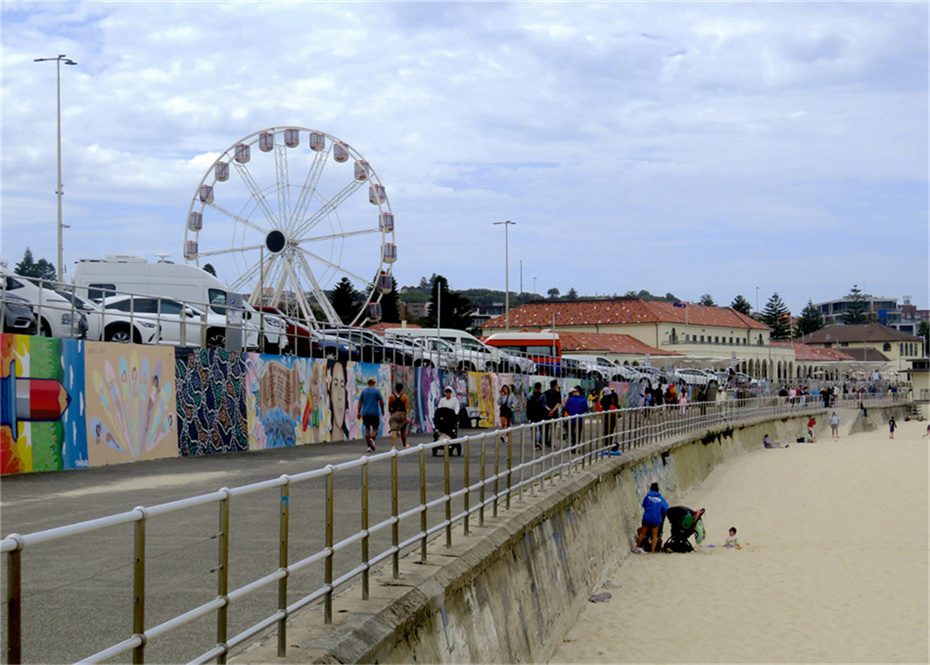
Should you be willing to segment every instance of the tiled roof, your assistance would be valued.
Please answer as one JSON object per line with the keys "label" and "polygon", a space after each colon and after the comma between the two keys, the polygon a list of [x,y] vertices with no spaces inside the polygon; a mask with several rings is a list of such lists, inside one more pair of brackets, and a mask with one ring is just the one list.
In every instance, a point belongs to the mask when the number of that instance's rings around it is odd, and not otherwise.
{"label": "tiled roof", "polygon": [[563,353],[600,351],[604,353],[642,355],[649,354],[655,356],[677,356],[681,354],[649,346],[626,334],[579,332],[567,332],[563,330],[559,332],[560,345]]}
{"label": "tiled roof", "polygon": [[853,343],[880,342],[891,342],[895,341],[908,342],[921,342],[920,338],[887,326],[877,323],[855,325],[834,325],[828,326],[805,337],[805,342],[809,344],[819,344],[841,342]]}
{"label": "tiled roof", "polygon": [[[572,326],[593,325],[619,325],[661,323],[673,323],[685,325],[768,330],[765,325],[730,308],[722,308],[691,304],[679,306],[669,302],[632,299],[559,301],[533,301],[510,311],[510,327],[550,327],[554,324],[559,329]],[[482,328],[503,328],[505,321],[505,316],[498,316],[483,324]]]}
{"label": "tiled roof", "polygon": [[848,354],[853,360],[869,362],[889,362],[889,359],[882,353],[876,349],[871,347],[862,347],[854,348],[850,347],[845,349],[844,353]]}
{"label": "tiled roof", "polygon": [[772,342],[773,346],[793,347],[796,361],[813,362],[834,362],[846,360],[853,360],[852,356],[833,348],[817,348],[809,346],[807,344],[784,342]]}

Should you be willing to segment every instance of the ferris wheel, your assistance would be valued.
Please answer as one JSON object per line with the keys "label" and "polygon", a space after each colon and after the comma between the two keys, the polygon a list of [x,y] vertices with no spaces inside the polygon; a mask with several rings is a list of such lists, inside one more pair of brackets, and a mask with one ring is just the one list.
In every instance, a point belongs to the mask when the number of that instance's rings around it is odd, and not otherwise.
{"label": "ferris wheel", "polygon": [[356,325],[380,319],[380,298],[392,289],[391,266],[397,257],[393,215],[384,187],[366,159],[348,144],[322,131],[289,126],[265,129],[248,135],[225,150],[211,165],[196,188],[186,221],[184,259],[201,267],[210,263],[232,291],[247,294],[250,304],[270,304],[297,311],[312,327],[324,323],[343,323],[326,293],[345,277],[362,297],[350,323]]}

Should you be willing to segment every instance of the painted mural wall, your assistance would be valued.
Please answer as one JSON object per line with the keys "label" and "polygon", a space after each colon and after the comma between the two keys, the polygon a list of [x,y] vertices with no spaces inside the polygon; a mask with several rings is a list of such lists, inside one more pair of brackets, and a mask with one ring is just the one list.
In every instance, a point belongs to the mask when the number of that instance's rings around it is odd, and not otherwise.
{"label": "painted mural wall", "polygon": [[[386,404],[395,384],[400,383],[410,403],[410,432],[432,433],[432,415],[446,385],[452,388],[461,404],[477,410],[480,428],[497,426],[500,388],[508,384],[516,397],[515,424],[525,422],[526,399],[537,381],[547,390],[551,377],[452,371],[214,350],[90,342],[1,334],[0,347],[0,474],[85,468],[140,460],[203,455],[363,439],[358,399],[368,380],[373,378]],[[611,383],[623,407],[637,407],[643,402],[640,384]],[[606,384],[585,380],[561,379],[557,382],[563,394],[578,384],[586,395],[598,394]],[[377,436],[390,433],[386,408]]]}

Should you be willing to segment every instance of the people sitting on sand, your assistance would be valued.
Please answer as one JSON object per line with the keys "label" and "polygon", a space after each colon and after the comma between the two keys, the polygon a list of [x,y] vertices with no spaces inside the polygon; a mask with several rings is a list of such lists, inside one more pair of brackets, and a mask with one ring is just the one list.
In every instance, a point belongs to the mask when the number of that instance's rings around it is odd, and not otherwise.
{"label": "people sitting on sand", "polygon": [[734,548],[738,550],[741,549],[737,535],[737,529],[734,527],[730,527],[728,534],[729,534],[724,545],[725,548]]}
{"label": "people sitting on sand", "polygon": [[790,446],[787,444],[783,445],[779,442],[773,442],[770,437],[768,433],[766,433],[763,440],[764,448],[768,449],[781,448],[786,448]]}
{"label": "people sitting on sand", "polygon": [[816,419],[812,415],[807,424],[807,433],[808,431],[807,441],[813,443],[817,442],[814,428],[816,424]]}

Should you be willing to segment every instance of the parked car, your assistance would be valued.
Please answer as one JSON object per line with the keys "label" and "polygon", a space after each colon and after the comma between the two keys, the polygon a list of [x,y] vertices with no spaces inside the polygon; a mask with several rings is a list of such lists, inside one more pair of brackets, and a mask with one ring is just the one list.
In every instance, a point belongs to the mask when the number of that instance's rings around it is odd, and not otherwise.
{"label": "parked car", "polygon": [[103,318],[103,308],[99,305],[83,298],[63,289],[56,289],[55,292],[63,298],[69,301],[75,310],[84,315],[87,321],[87,326],[86,339],[93,341],[102,341],[104,324]]}
{"label": "parked car", "polygon": [[397,336],[405,336],[432,339],[438,338],[445,341],[453,347],[456,358],[456,369],[460,371],[494,371],[500,366],[502,359],[498,349],[486,345],[468,332],[452,329],[395,328],[385,332],[386,337]]}
{"label": "parked car", "polygon": [[358,348],[363,362],[380,363],[389,363],[399,365],[413,365],[414,359],[411,353],[405,349],[403,345],[390,342],[373,331],[350,326],[321,327],[320,331],[322,338],[352,344]]}
{"label": "parked car", "polygon": [[399,345],[412,356],[414,366],[435,367],[442,369],[451,369],[455,367],[456,361],[455,354],[447,347],[441,348],[434,344],[427,344],[425,338],[414,338],[398,336],[397,337],[385,338],[389,343]]}
{"label": "parked car", "polygon": [[651,383],[653,387],[663,384],[667,384],[672,382],[665,372],[657,368],[650,366],[640,366],[636,368]]}
{"label": "parked car", "polygon": [[58,338],[81,338],[86,335],[87,325],[86,318],[79,312],[75,311],[69,301],[63,298],[52,289],[40,287],[24,277],[11,273],[0,266],[0,276],[3,282],[2,291],[18,296],[32,306],[37,325],[37,333],[43,336]]}
{"label": "parked car", "polygon": [[616,380],[614,376],[619,376],[620,374],[615,365],[607,359],[596,356],[585,355],[581,354],[562,355],[563,360],[567,358],[574,361],[581,363],[586,374],[586,378],[605,381],[610,380]]}
{"label": "parked car", "polygon": [[277,308],[265,305],[255,305],[255,309],[263,313],[272,315],[282,322],[287,340],[287,352],[300,357],[324,357],[318,336],[314,335],[310,327],[293,317],[287,315]]}
{"label": "parked car", "polygon": [[357,361],[361,360],[362,355],[359,347],[347,340],[336,337],[328,337],[323,332],[313,329],[312,333],[316,339],[315,346],[319,346],[322,357],[329,359],[337,359],[344,362],[349,361]]}
{"label": "parked car", "polygon": [[2,305],[3,312],[2,331],[8,333],[34,335],[36,331],[36,319],[32,309],[27,300],[18,296],[3,291],[2,296]]}
{"label": "parked car", "polygon": [[[287,333],[287,326],[281,316],[259,310],[248,303],[244,303],[244,317],[249,324],[261,333],[263,339],[259,348],[257,344],[253,347],[266,353],[284,355],[290,343]],[[223,313],[225,316],[225,308],[221,308]],[[210,309],[215,309],[212,305]]]}
{"label": "parked car", "polygon": [[629,382],[643,382],[648,379],[651,380],[651,376],[639,371],[638,368],[631,366],[618,364],[617,369],[621,378],[618,380]]}
{"label": "parked car", "polygon": [[[201,345],[205,325],[203,313],[178,301],[166,298],[139,296],[113,296],[101,300],[100,304],[103,309],[103,340],[108,341],[142,343],[162,342],[169,345],[195,347]],[[211,340],[209,331],[207,339],[208,346],[217,346],[221,349],[225,344],[225,330],[221,342],[215,337]],[[120,312],[115,320],[111,317]]]}
{"label": "parked car", "polygon": [[717,377],[710,373],[703,370],[690,368],[681,368],[674,371],[674,377],[679,381],[688,385],[696,385],[707,386],[712,384],[717,385],[718,381]]}
{"label": "parked car", "polygon": [[501,359],[499,370],[524,374],[536,374],[536,363],[529,358],[517,353],[498,349]]}

